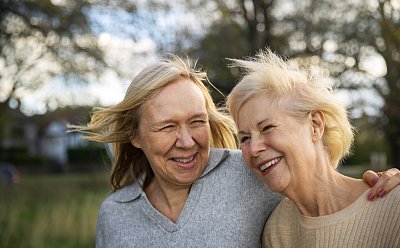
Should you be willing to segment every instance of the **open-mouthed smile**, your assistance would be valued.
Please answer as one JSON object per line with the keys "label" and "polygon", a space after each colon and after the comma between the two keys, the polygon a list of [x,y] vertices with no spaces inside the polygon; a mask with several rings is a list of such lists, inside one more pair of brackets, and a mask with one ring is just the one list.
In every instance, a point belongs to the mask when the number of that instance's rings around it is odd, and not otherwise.
{"label": "open-mouthed smile", "polygon": [[261,163],[258,167],[261,171],[261,172],[265,172],[266,170],[272,166],[277,164],[278,163],[279,163],[282,158],[283,157],[279,157],[274,159],[273,159],[265,163]]}

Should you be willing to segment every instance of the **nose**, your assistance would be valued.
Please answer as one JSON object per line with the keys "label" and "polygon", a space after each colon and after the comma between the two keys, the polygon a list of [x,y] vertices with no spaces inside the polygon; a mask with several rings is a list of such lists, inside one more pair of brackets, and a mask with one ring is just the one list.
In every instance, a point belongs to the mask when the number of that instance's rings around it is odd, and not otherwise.
{"label": "nose", "polygon": [[190,148],[194,146],[195,144],[195,142],[191,133],[188,127],[180,127],[179,129],[178,127],[177,134],[176,147],[181,148]]}
{"label": "nose", "polygon": [[262,139],[258,136],[253,136],[251,139],[249,146],[249,151],[251,155],[251,156],[256,157],[260,155],[260,152],[265,150],[266,148],[266,147]]}

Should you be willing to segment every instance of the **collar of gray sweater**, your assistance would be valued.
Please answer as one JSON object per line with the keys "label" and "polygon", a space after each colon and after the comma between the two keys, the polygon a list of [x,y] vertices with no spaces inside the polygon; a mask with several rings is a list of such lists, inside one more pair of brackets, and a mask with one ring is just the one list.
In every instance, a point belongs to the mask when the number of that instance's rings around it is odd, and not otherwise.
{"label": "collar of gray sweater", "polygon": [[[141,185],[145,178],[145,175],[142,175],[139,180],[139,182],[135,182],[128,186],[122,188],[118,190],[113,194],[111,196],[112,200],[123,203],[124,202],[129,202],[134,200],[140,196],[144,192]],[[201,175],[200,178],[204,177],[206,175],[220,164],[229,156],[230,152],[229,150],[218,148],[210,148],[210,153],[207,165],[205,169]]]}

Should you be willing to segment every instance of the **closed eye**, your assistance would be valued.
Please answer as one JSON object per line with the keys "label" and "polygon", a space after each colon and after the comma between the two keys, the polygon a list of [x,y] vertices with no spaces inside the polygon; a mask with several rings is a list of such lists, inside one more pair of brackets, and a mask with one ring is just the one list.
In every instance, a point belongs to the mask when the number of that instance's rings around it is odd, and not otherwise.
{"label": "closed eye", "polygon": [[266,132],[270,132],[272,128],[276,127],[273,125],[267,125],[261,128],[261,132],[266,133]]}
{"label": "closed eye", "polygon": [[165,125],[167,126],[163,126],[159,128],[159,131],[166,132],[172,131],[176,128],[175,127],[174,125]]}
{"label": "closed eye", "polygon": [[197,119],[190,122],[191,127],[192,126],[196,126],[194,127],[198,126],[201,126],[207,124],[207,121],[202,119]]}
{"label": "closed eye", "polygon": [[248,136],[241,136],[243,137],[239,137],[239,140],[242,145],[248,143],[250,141],[250,137]]}

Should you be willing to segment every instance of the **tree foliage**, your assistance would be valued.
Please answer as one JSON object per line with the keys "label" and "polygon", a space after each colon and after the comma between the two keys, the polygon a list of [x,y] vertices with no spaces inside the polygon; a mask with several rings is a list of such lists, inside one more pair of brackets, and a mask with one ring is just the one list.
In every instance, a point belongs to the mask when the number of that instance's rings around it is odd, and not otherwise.
{"label": "tree foliage", "polygon": [[[379,117],[376,122],[370,123],[382,129],[390,146],[391,162],[400,167],[400,97],[400,55],[400,7],[396,1],[381,0],[377,1],[350,1],[346,3],[341,2],[323,1],[310,1],[301,12],[297,12],[293,19],[303,24],[296,29],[304,34],[301,40],[304,44],[304,50],[299,52],[308,55],[319,55],[319,64],[329,70],[332,76],[336,78],[340,87],[351,90],[355,93],[363,89],[368,89],[372,91],[383,100],[383,107],[375,106],[378,110],[375,114]],[[386,72],[375,76],[372,70],[380,65],[376,62],[371,62],[371,59],[382,57],[386,66]],[[352,107],[364,108],[371,104],[370,102],[355,102]],[[300,13],[309,13],[308,18],[301,18],[307,15]]]}
{"label": "tree foliage", "polygon": [[385,77],[387,85],[384,87],[375,86],[375,88],[384,99],[385,103],[381,122],[384,131],[390,145],[393,161],[400,169],[400,96],[400,18],[400,6],[395,6],[389,1],[380,1],[379,3],[377,19],[380,27],[380,37],[378,36],[376,41],[373,43],[376,50],[382,55],[385,60],[387,69],[387,73]]}
{"label": "tree foliage", "polygon": [[[25,96],[43,88],[46,83],[58,81],[68,85],[72,85],[97,80],[103,74],[105,69],[110,68],[121,76],[129,74],[135,64],[132,60],[139,58],[143,64],[143,57],[152,57],[146,49],[129,47],[119,52],[119,58],[108,58],[108,47],[103,46],[100,33],[104,32],[110,34],[104,40],[110,37],[117,39],[121,37],[121,43],[128,41],[135,45],[145,40],[145,46],[154,46],[153,52],[171,52],[173,48],[189,46],[187,41],[184,37],[188,32],[186,23],[172,18],[175,12],[171,6],[179,7],[179,2],[170,3],[160,0],[138,1],[100,0],[6,0],[0,2],[0,103],[5,107],[9,106],[18,107]],[[131,67],[125,70],[120,63],[126,60],[131,63]],[[48,101],[57,101],[54,96],[49,96]],[[170,23],[162,23],[168,19]],[[58,107],[57,102],[54,106]]]}
{"label": "tree foliage", "polygon": [[[170,6],[155,0],[145,1],[140,7],[138,1],[97,0],[5,0],[0,2],[0,142],[6,127],[12,120],[12,116],[9,112],[25,110],[35,105],[42,105],[42,111],[63,107],[66,103],[73,104],[74,99],[66,99],[74,97],[68,88],[81,88],[89,82],[99,82],[106,72],[112,71],[123,79],[135,72],[135,59],[140,57],[136,63],[144,63],[144,57],[150,57],[149,50],[155,51],[164,49],[174,43],[172,38],[167,39],[162,35],[173,30],[156,32],[160,16],[170,10]],[[140,42],[147,39],[154,41],[156,48],[140,49],[131,49],[135,45],[140,48]],[[27,96],[40,93],[40,101],[33,104],[26,101]],[[116,41],[128,45],[120,48],[116,45]],[[82,94],[80,98],[94,98],[89,94]],[[113,40],[113,35],[120,35],[124,38]],[[114,32],[100,37],[101,32]],[[108,56],[111,52],[109,46],[113,46],[113,56]],[[109,43],[105,46],[102,42],[102,37]],[[124,49],[116,54],[115,49]],[[160,37],[164,37],[164,41],[157,41]],[[56,86],[59,92],[54,94]],[[110,24],[115,26],[102,27]]]}
{"label": "tree foliage", "polygon": [[[369,109],[375,110],[372,114],[379,117],[373,124],[382,129],[390,146],[392,163],[400,165],[400,83],[400,70],[399,66],[400,56],[400,7],[397,1],[383,0],[361,1],[349,1],[309,0],[303,1],[297,0],[285,1],[263,0],[236,0],[228,1],[214,0],[216,6],[215,10],[221,17],[211,27],[210,32],[198,44],[197,48],[200,59],[207,66],[213,67],[210,79],[223,85],[223,89],[227,92],[233,87],[236,75],[226,69],[226,63],[210,63],[226,57],[231,57],[253,55],[258,50],[267,46],[282,55],[296,59],[301,63],[321,67],[329,71],[330,75],[335,78],[339,87],[347,90],[353,94],[363,95],[366,90],[368,94],[374,94],[382,100],[384,106],[376,105],[360,97],[354,98],[349,111],[359,111],[358,117],[369,113]],[[379,65],[371,60],[382,57],[386,67],[386,72],[379,75],[371,73],[371,68],[376,69]],[[236,37],[225,33],[225,27],[230,27],[236,25]],[[229,52],[225,51],[225,47],[236,47]],[[228,75],[215,73],[227,70]]]}
{"label": "tree foliage", "polygon": [[87,2],[64,1],[65,5],[55,5],[50,0],[32,1],[6,1],[0,1],[0,131],[0,141],[3,137],[3,133],[12,120],[9,111],[9,107],[18,108],[24,96],[38,90],[58,75],[68,81],[78,81],[85,80],[85,76],[91,73],[97,74],[104,66],[102,59],[102,52],[98,48],[91,32],[85,10],[91,5]]}
{"label": "tree foliage", "polygon": [[11,100],[18,106],[23,95],[39,89],[42,85],[56,76],[60,76],[68,82],[86,81],[89,75],[95,76],[99,74],[105,66],[103,59],[102,52],[98,47],[96,39],[93,35],[86,12],[91,5],[88,1],[55,1],[61,4],[56,6],[51,0],[43,0],[39,1],[2,1],[0,17],[0,63],[2,67],[0,77],[0,86],[1,92],[0,101],[8,105]]}
{"label": "tree foliage", "polygon": [[[125,17],[126,25],[121,23],[114,28],[136,41],[148,36],[156,45],[159,52],[189,53],[192,57],[199,58],[199,62],[208,70],[211,81],[226,94],[234,85],[239,75],[239,71],[226,67],[229,62],[226,58],[252,56],[260,49],[268,47],[284,56],[297,59],[300,63],[314,65],[325,69],[337,80],[339,88],[345,88],[355,94],[362,95],[365,90],[372,92],[382,100],[383,106],[378,105],[370,107],[372,103],[358,96],[350,107],[350,111],[361,110],[360,117],[370,109],[376,110],[372,114],[378,117],[373,124],[382,129],[390,146],[393,163],[400,165],[400,67],[400,8],[398,1],[384,0],[333,1],[327,0],[290,0],[286,1],[266,0],[196,0],[172,2],[157,0],[146,1],[90,0],[5,0],[0,3],[0,113],[10,105],[18,106],[23,96],[42,87],[44,83],[59,77],[68,84],[85,81],[98,77],[106,67],[118,67],[108,61],[99,45],[91,18],[92,10],[102,8],[116,17],[118,13]],[[372,60],[378,57],[385,62],[386,71],[378,75],[371,73],[371,68],[377,67]],[[175,18],[174,22],[165,24],[166,16],[173,17],[179,12],[192,13],[190,17],[183,22]],[[206,27],[205,35],[201,35]]]}

